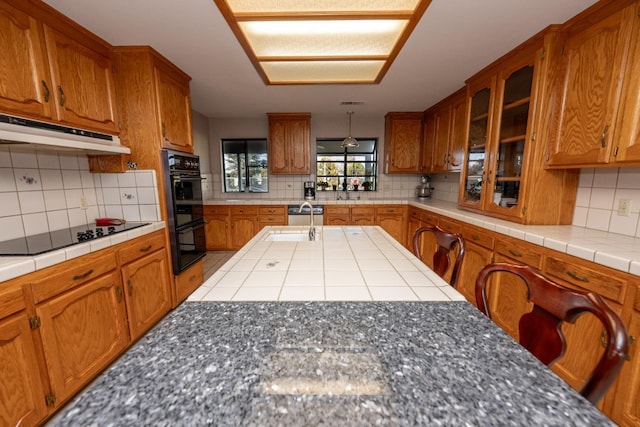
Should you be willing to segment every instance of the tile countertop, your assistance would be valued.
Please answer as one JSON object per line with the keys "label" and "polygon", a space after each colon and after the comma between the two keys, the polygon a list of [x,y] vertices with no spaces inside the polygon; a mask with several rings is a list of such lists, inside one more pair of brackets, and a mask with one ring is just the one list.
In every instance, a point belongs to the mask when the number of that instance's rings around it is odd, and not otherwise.
{"label": "tile countertop", "polygon": [[[268,226],[261,231],[220,268],[189,297],[190,301],[329,300],[392,301],[465,301],[464,297],[455,290],[379,226],[316,226],[316,241],[308,241],[308,226]],[[286,239],[299,237],[307,241],[275,241],[272,239]]]}
{"label": "tile countertop", "polygon": [[165,228],[165,223],[162,221],[158,222],[151,222],[150,224],[110,236],[103,237],[86,242],[72,245],[65,248],[45,253],[35,256],[0,256],[0,282],[4,281],[48,267],[62,262],[124,242]]}
{"label": "tile countertop", "polygon": [[[640,277],[640,238],[570,225],[523,225],[459,209],[455,203],[428,199],[423,200],[415,199],[376,199],[374,200],[317,200],[312,203],[325,204],[406,204],[427,210],[464,222],[548,248],[615,269],[635,275]],[[299,200],[234,200],[208,199],[205,204],[277,204],[281,205],[303,203]]]}
{"label": "tile countertop", "polygon": [[614,426],[612,422],[469,303],[454,302],[186,302],[173,311],[50,421],[49,426],[88,425],[129,425],[304,426],[523,425]]}

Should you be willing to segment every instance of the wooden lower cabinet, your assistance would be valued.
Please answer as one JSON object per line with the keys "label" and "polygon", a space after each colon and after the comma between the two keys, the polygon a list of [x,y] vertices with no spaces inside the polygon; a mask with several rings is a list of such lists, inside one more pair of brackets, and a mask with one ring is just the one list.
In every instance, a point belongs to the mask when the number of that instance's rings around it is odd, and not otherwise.
{"label": "wooden lower cabinet", "polygon": [[186,298],[189,295],[199,286],[203,283],[204,279],[203,264],[202,260],[192,265],[178,276],[176,276],[176,298],[177,302],[176,305]]}
{"label": "wooden lower cabinet", "polygon": [[375,223],[381,227],[395,239],[399,242],[403,243],[405,233],[406,213],[406,207],[403,205],[384,205],[375,207]]}
{"label": "wooden lower cabinet", "polygon": [[119,273],[115,270],[111,272],[37,305],[36,313],[40,320],[40,333],[53,396],[55,396],[55,405],[65,401],[86,384],[125,349],[129,343],[129,337],[124,294],[120,281]]}
{"label": "wooden lower cabinet", "polygon": [[27,314],[24,310],[0,321],[0,379],[0,426],[35,425],[46,416],[45,394],[40,377],[40,371],[32,338]]}
{"label": "wooden lower cabinet", "polygon": [[125,288],[128,322],[131,339],[135,340],[161,319],[171,308],[171,290],[168,271],[168,262],[166,250],[162,249],[127,264],[122,269],[122,277]]}
{"label": "wooden lower cabinet", "polygon": [[287,225],[287,208],[284,206],[260,206],[259,209],[259,231],[266,226],[283,226]]}
{"label": "wooden lower cabinet", "polygon": [[349,225],[351,220],[350,213],[350,206],[334,205],[325,205],[324,212],[324,225],[339,226]]}
{"label": "wooden lower cabinet", "polygon": [[206,243],[206,248],[208,251],[221,250],[225,250],[230,247],[229,238],[230,223],[229,210],[229,206],[218,206],[204,205],[204,219],[206,223],[205,227]]}
{"label": "wooden lower cabinet", "polygon": [[625,363],[619,375],[618,385],[613,400],[611,413],[613,418],[621,427],[640,426],[640,379],[640,284],[636,284],[635,289],[631,292],[632,308],[628,325],[628,333],[630,337],[629,356],[629,361]]}
{"label": "wooden lower cabinet", "polygon": [[258,206],[230,206],[230,249],[238,250],[242,247],[257,234],[259,221],[258,216]]}
{"label": "wooden lower cabinet", "polygon": [[457,290],[470,302],[477,307],[475,296],[475,281],[481,269],[486,265],[492,262],[493,256],[493,250],[472,242],[465,241],[465,255],[458,279]]}

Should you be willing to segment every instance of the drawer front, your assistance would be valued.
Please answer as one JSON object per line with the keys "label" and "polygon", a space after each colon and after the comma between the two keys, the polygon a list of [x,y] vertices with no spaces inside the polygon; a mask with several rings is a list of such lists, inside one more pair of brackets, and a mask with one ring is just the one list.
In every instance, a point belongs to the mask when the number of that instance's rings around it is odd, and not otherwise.
{"label": "drawer front", "polygon": [[256,206],[231,206],[230,209],[230,213],[232,216],[245,215],[253,215],[257,216],[258,214],[258,207]]}
{"label": "drawer front", "polygon": [[165,240],[163,232],[159,231],[147,236],[143,236],[135,240],[135,243],[118,251],[118,258],[121,265],[128,263],[161,249],[165,247]]}
{"label": "drawer front", "polygon": [[402,215],[404,211],[404,210],[403,206],[383,206],[379,207],[376,207],[376,214],[379,215]]}
{"label": "drawer front", "polygon": [[177,277],[176,275],[176,296],[178,303],[188,296],[190,294],[199,286],[203,283],[204,279],[203,268],[203,263],[201,260],[190,267]]}
{"label": "drawer front", "polygon": [[346,216],[350,215],[349,214],[350,208],[347,206],[325,206],[325,215]]}
{"label": "drawer front", "polygon": [[22,290],[21,281],[15,280],[6,285],[8,283],[3,283],[0,289],[0,319],[7,317],[26,308]]}
{"label": "drawer front", "polygon": [[228,215],[229,213],[229,206],[204,205],[204,209],[203,211],[205,216],[208,215]]}
{"label": "drawer front", "polygon": [[107,248],[107,253],[96,252],[43,270],[37,273],[38,280],[31,282],[32,293],[36,304],[70,289],[95,279],[100,276],[113,270],[116,268],[116,254]]}
{"label": "drawer front", "polygon": [[421,220],[422,210],[414,207],[409,207],[408,213],[408,217],[411,218],[418,220]]}
{"label": "drawer front", "polygon": [[524,241],[503,237],[501,237],[496,240],[495,247],[496,252],[506,257],[514,260],[520,263],[538,268],[541,268],[542,264],[542,257],[543,249],[532,244],[528,244]]}
{"label": "drawer front", "polygon": [[463,226],[462,232],[463,238],[467,241],[472,242],[479,245],[489,249],[493,249],[495,245],[495,238],[493,234],[489,232],[478,229],[473,227]]}
{"label": "drawer front", "polygon": [[261,215],[259,219],[260,224],[267,225],[286,225],[287,221],[283,216],[265,216]]}
{"label": "drawer front", "polygon": [[437,225],[439,221],[439,219],[438,215],[428,212],[424,211],[421,214],[420,218],[423,223],[430,225]]}
{"label": "drawer front", "polygon": [[262,216],[278,215],[283,216],[285,215],[286,211],[284,206],[262,206],[259,208],[259,212],[262,222]]}
{"label": "drawer front", "polygon": [[375,213],[375,211],[373,207],[369,206],[355,206],[351,208],[351,215],[354,216],[368,216],[373,217]]}
{"label": "drawer front", "polygon": [[450,233],[460,233],[462,229],[462,227],[459,223],[443,219],[440,219],[438,225],[443,229]]}
{"label": "drawer front", "polygon": [[605,267],[599,269],[595,269],[584,265],[578,260],[565,259],[551,255],[547,255],[544,264],[544,273],[550,277],[556,279],[566,282],[576,287],[597,293],[604,297],[620,303],[622,303],[625,295],[627,281]]}

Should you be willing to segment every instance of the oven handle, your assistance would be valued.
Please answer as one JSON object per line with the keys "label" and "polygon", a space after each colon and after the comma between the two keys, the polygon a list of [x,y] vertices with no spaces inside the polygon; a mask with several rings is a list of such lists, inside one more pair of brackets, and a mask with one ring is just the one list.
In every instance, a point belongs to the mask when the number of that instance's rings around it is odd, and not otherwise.
{"label": "oven handle", "polygon": [[177,176],[173,176],[173,179],[176,180],[180,180],[187,181],[185,180],[197,181],[201,181],[205,179],[205,178],[198,176],[197,177],[192,175],[181,175]]}
{"label": "oven handle", "polygon": [[176,231],[177,234],[184,234],[193,230],[195,230],[204,227],[209,222],[202,222],[195,225],[189,225]]}

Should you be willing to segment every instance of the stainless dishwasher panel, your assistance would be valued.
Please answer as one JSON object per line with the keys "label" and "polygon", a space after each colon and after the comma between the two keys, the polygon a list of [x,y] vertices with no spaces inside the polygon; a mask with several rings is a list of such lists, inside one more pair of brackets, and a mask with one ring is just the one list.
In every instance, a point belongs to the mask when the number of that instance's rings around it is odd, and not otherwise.
{"label": "stainless dishwasher panel", "polygon": [[[310,209],[306,205],[300,213],[300,205],[288,205],[288,225],[299,226],[310,225]],[[313,205],[314,217],[314,225],[319,226],[323,225],[324,216],[323,218],[324,209],[324,205]]]}

